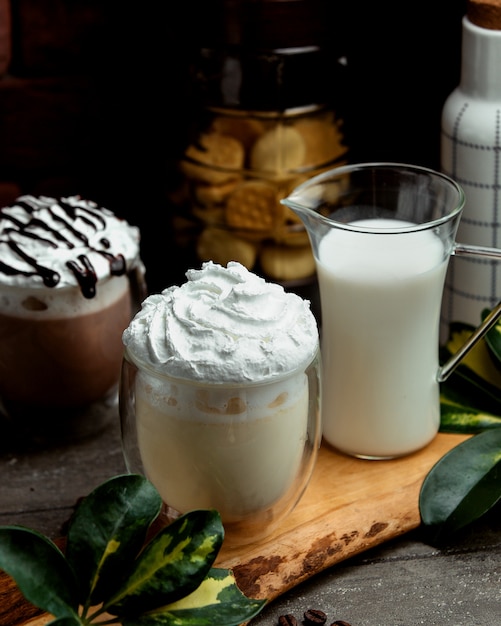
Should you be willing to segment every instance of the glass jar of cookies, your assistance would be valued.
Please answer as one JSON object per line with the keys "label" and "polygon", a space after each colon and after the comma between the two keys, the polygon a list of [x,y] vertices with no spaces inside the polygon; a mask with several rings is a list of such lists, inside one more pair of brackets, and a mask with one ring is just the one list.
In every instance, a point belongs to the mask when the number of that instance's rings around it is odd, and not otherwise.
{"label": "glass jar of cookies", "polygon": [[347,161],[348,151],[342,112],[342,103],[344,67],[338,49],[330,44],[333,35],[328,26],[328,0],[244,0],[240,2],[221,0],[212,5],[213,11],[207,18],[207,36],[198,54],[194,72],[198,112],[178,167],[182,175],[182,190],[177,195],[178,212],[174,221],[179,246],[192,245],[198,262],[211,261],[224,265],[234,260],[267,278],[292,286],[311,281],[315,275],[315,265],[306,231],[295,213],[279,202],[298,184],[324,170]]}

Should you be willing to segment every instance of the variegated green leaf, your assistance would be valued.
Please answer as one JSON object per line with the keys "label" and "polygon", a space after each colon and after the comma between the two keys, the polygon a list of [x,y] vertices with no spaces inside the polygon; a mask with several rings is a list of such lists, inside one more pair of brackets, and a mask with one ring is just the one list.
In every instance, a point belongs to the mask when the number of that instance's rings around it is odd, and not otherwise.
{"label": "variegated green leaf", "polygon": [[[501,416],[501,388],[497,385],[501,383],[501,375],[494,364],[491,356],[486,346],[485,340],[481,340],[445,382],[441,384],[441,410],[442,414],[441,427],[442,432],[479,432],[479,415],[486,416]],[[450,355],[458,350],[472,331],[472,327],[458,323],[451,325],[450,341],[440,354],[442,362]],[[459,408],[453,420],[452,408],[447,405],[453,403]],[[489,428],[495,425],[488,417]],[[480,421],[486,421],[483,416]]]}
{"label": "variegated green leaf", "polygon": [[[501,372],[496,358],[494,359],[487,342],[487,337],[496,330],[497,325],[483,338],[477,344],[463,359],[459,367],[467,369],[474,380],[480,380],[486,382],[495,395],[501,396]],[[468,324],[456,322],[450,325],[450,329],[449,338],[445,347],[449,355],[456,353],[464,344],[466,340],[474,332],[474,327]]]}
{"label": "variegated green leaf", "polygon": [[421,519],[425,527],[434,534],[436,539],[462,528],[483,515],[501,498],[501,428],[495,428],[476,435],[459,444],[440,459],[427,474],[420,491],[419,504]]}
{"label": "variegated green leaf", "polygon": [[67,617],[77,619],[78,602],[77,585],[73,572],[58,547],[47,538],[35,531],[17,526],[1,526],[0,531],[0,568],[7,572],[14,580],[25,598],[35,606],[59,618]]}
{"label": "variegated green leaf", "polygon": [[501,426],[501,416],[490,414],[468,405],[466,399],[443,384],[440,398],[441,418],[440,431],[446,433],[457,433],[474,434],[490,428],[496,428]]}
{"label": "variegated green leaf", "polygon": [[159,494],[150,482],[141,475],[121,475],[106,481],[81,501],[70,523],[68,532],[66,556],[78,579],[80,588],[80,603],[86,606],[98,604],[111,595],[118,587],[134,565],[134,561],[143,545],[149,525],[159,514],[162,504]]}
{"label": "variegated green leaf", "polygon": [[497,428],[501,427],[501,417],[479,412],[474,409],[468,408],[441,402],[441,421],[440,432],[445,433],[468,434],[475,434],[488,429]]}
{"label": "variegated green leaf", "polygon": [[[489,331],[486,335],[485,341],[489,349],[494,361],[497,365],[498,369],[501,368],[501,323],[499,320]],[[489,315],[490,311],[489,309],[485,309],[482,313],[482,321]]]}
{"label": "variegated green leaf", "polygon": [[[486,429],[501,427],[501,387],[501,375],[493,361],[485,340],[481,340],[445,382],[441,384],[441,432],[474,434]],[[445,361],[450,355],[458,351],[474,330],[472,326],[461,323],[452,323],[449,339],[441,354],[441,361]]]}
{"label": "variegated green leaf", "polygon": [[201,583],[210,569],[222,545],[224,534],[224,530],[219,513],[214,510],[196,510],[183,515],[162,530],[153,538],[137,560],[133,572],[118,591],[104,605],[109,613],[122,616],[141,613],[175,601],[194,591]]}
{"label": "variegated green leaf", "polygon": [[265,600],[249,599],[239,591],[233,574],[230,570],[213,568],[202,583],[194,592],[174,603],[164,606],[135,618],[130,622],[126,617],[123,621],[123,626],[186,626],[236,626],[247,622],[258,614],[266,604]]}

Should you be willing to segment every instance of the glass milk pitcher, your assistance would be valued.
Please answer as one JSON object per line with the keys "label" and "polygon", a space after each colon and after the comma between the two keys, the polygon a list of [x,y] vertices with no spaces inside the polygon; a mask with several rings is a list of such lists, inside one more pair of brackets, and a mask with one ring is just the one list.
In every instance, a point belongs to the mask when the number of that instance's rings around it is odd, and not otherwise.
{"label": "glass milk pitcher", "polygon": [[439,320],[446,271],[451,255],[474,255],[501,259],[501,250],[457,243],[455,238],[464,204],[464,194],[461,187],[445,175],[417,166],[389,163],[367,163],[339,167],[309,179],[281,201],[299,215],[308,233],[316,263],[322,313],[322,356],[323,378],[322,403],[323,437],[328,444],[347,454],[366,459],[388,459],[410,454],[431,442],[438,432],[440,421],[439,383],[445,380],[464,356],[501,316],[500,303],[457,354],[440,368],[439,361]]}

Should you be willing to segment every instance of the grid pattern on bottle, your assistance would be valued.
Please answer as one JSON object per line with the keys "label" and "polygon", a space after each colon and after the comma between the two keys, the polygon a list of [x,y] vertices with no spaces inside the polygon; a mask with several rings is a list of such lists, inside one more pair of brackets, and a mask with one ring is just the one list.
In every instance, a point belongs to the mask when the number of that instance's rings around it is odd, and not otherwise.
{"label": "grid pattern on bottle", "polygon": [[[442,130],[442,168],[444,173],[452,177],[463,187],[467,198],[457,235],[457,242],[500,248],[501,242],[501,106],[486,106],[482,112],[483,120],[482,124],[483,132],[479,133],[478,124],[473,124],[473,115],[478,116],[480,112],[467,101],[458,109],[450,132]],[[470,257],[466,258],[452,257],[446,281],[441,321],[446,325],[455,320],[478,325],[483,309],[495,307],[501,296],[501,264],[496,261]]]}

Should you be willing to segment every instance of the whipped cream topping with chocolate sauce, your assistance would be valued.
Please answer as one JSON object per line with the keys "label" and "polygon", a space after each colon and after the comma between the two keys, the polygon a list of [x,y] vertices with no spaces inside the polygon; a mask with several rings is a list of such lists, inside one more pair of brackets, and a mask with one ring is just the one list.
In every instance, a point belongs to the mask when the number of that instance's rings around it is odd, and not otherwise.
{"label": "whipped cream topping with chocolate sauce", "polygon": [[161,374],[192,381],[232,383],[269,381],[285,375],[309,364],[317,352],[318,342],[317,324],[308,302],[296,294],[286,292],[281,285],[266,281],[236,262],[231,262],[225,267],[211,262],[203,263],[201,270],[189,270],[186,274],[188,281],[179,287],[175,286],[165,289],[162,293],[151,295],[143,302],[142,307],[123,334],[123,341],[131,358],[140,366],[144,365]]}
{"label": "whipped cream topping with chocolate sauce", "polygon": [[108,277],[125,275],[132,267],[141,263],[139,256],[139,229],[118,218],[109,210],[79,196],[72,196],[59,199],[43,196],[24,195],[18,198],[14,204],[0,209],[0,283],[11,286],[56,288],[78,286],[83,296],[89,299],[95,297],[97,281]]}

